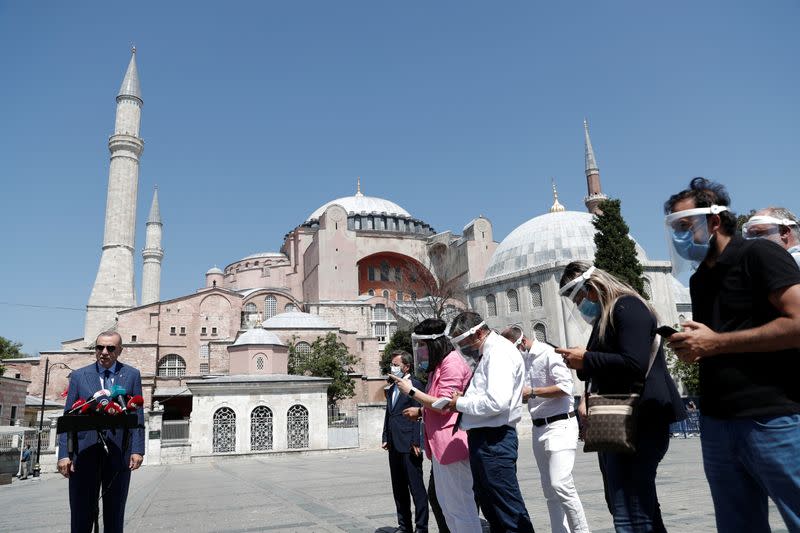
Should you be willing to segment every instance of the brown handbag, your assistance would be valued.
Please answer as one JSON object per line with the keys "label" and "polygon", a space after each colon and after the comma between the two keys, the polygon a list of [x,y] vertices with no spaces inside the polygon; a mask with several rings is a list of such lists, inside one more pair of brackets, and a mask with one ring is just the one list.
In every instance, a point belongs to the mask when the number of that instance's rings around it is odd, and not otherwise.
{"label": "brown handbag", "polygon": [[[587,417],[584,435],[584,452],[594,452],[598,451],[622,453],[635,453],[636,417],[636,411],[640,398],[640,393],[618,394],[608,394],[590,393],[591,381],[587,385]],[[656,334],[653,341],[648,369],[645,375],[645,382],[654,363],[656,355],[661,344],[661,336]]]}

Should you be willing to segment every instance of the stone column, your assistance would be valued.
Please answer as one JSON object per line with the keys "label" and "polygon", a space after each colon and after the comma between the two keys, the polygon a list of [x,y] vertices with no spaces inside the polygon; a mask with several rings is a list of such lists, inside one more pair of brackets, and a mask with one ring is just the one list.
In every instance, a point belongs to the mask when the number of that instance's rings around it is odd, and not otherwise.
{"label": "stone column", "polygon": [[[163,408],[156,402],[154,408],[147,413],[145,424],[145,455],[143,464],[148,465],[157,465],[161,464],[161,434],[163,423]],[[151,436],[157,436],[157,438],[151,438]]]}
{"label": "stone column", "polygon": [[386,404],[382,402],[380,403],[364,403],[358,404],[359,444],[359,448],[376,450],[380,449],[382,441],[382,432],[386,408]]}

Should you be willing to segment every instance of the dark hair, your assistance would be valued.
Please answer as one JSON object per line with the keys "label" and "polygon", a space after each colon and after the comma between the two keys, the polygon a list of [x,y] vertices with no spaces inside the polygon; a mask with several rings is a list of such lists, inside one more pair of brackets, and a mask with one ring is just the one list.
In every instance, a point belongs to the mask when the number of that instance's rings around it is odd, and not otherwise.
{"label": "dark hair", "polygon": [[[673,212],[674,205],[680,201],[687,199],[693,199],[695,207],[700,208],[715,205],[730,207],[730,197],[724,185],[702,177],[696,177],[691,180],[688,188],[678,193],[672,195],[664,204],[664,213],[668,215]],[[735,213],[729,210],[719,213],[721,224],[722,233],[726,235],[732,235],[736,232],[737,221]]]}
{"label": "dark hair", "polygon": [[391,360],[398,356],[401,356],[402,363],[409,366],[410,370],[408,372],[413,373],[414,366],[413,355],[403,350],[396,350],[391,353]]}
{"label": "dark hair", "polygon": [[[456,316],[451,323],[450,328],[450,337],[456,337],[460,335],[479,324],[483,321],[482,317],[477,313],[468,311],[464,311]],[[488,326],[484,325],[484,328],[488,329]]]}
{"label": "dark hair", "polygon": [[[445,335],[434,339],[427,339],[424,341],[427,347],[429,356],[428,369],[428,373],[433,373],[443,359],[453,350],[452,345]],[[414,328],[413,333],[419,335],[428,335],[444,333],[446,328],[446,322],[440,319],[426,319],[419,324]]]}

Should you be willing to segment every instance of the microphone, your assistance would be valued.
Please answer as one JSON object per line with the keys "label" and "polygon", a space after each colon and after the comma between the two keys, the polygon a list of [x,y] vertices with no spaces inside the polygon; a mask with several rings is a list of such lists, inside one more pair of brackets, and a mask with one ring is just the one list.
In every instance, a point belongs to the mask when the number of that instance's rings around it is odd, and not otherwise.
{"label": "microphone", "polygon": [[70,409],[66,414],[72,414],[79,410],[86,404],[86,400],[79,398],[79,399],[75,401],[72,405]]}
{"label": "microphone", "polygon": [[126,410],[126,405],[125,396],[127,392],[125,388],[117,385],[113,385],[110,390],[109,397],[114,398],[124,414]]}
{"label": "microphone", "polygon": [[118,415],[122,412],[122,408],[116,403],[110,400],[106,405],[103,411],[107,415]]}
{"label": "microphone", "polygon": [[95,411],[95,412],[99,414],[104,412],[106,408],[111,402],[110,398],[104,397],[96,402],[97,404]]}
{"label": "microphone", "polygon": [[128,401],[126,406],[128,410],[132,412],[136,411],[143,406],[144,400],[142,395],[133,395]]}

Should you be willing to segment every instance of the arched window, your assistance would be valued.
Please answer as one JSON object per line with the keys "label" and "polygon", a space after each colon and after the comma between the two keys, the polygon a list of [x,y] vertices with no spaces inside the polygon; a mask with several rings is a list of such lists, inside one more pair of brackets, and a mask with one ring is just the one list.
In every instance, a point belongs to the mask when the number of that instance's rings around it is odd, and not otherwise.
{"label": "arched window", "polygon": [[276,315],[277,311],[277,300],[273,295],[268,295],[265,299],[265,320],[269,319]]}
{"label": "arched window", "polygon": [[368,291],[368,295],[370,296],[374,296],[375,294],[374,290],[373,289],[369,289]]}
{"label": "arched window", "polygon": [[308,410],[302,405],[296,404],[288,409],[287,424],[287,448],[291,449],[308,448],[309,444],[309,429]]}
{"label": "arched window", "polygon": [[256,357],[256,366],[257,370],[261,371],[264,369],[265,363],[264,358],[261,354]]}
{"label": "arched window", "polygon": [[531,299],[531,303],[532,307],[541,307],[543,304],[541,285],[539,284],[532,284],[530,287]]}
{"label": "arched window", "polygon": [[652,299],[652,287],[650,282],[647,278],[643,278],[643,292],[645,297],[650,300]]}
{"label": "arched window", "polygon": [[390,295],[388,290],[383,290],[382,293],[382,297],[386,298],[388,299]]}
{"label": "arched window", "polygon": [[266,406],[256,406],[251,413],[251,439],[250,446],[252,451],[272,450],[273,446],[273,412]]}
{"label": "arched window", "polygon": [[495,296],[490,294],[486,296],[487,316],[497,316],[497,309]]}
{"label": "arched window", "polygon": [[308,361],[312,351],[311,345],[305,341],[301,341],[296,343],[294,348],[295,360],[295,368],[297,368]]}
{"label": "arched window", "polygon": [[508,300],[508,309],[510,313],[519,312],[519,303],[518,298],[517,291],[512,289],[507,291],[506,295]]}
{"label": "arched window", "polygon": [[292,303],[287,303],[284,308],[284,312],[294,312],[297,310],[296,306]]}
{"label": "arched window", "polygon": [[536,322],[538,323],[534,323],[533,328],[534,335],[537,340],[543,342],[547,342],[546,326],[542,323]]}
{"label": "arched window", "polygon": [[227,407],[224,407],[217,410],[213,416],[213,452],[217,453],[234,452],[236,447],[236,416],[233,410]]}
{"label": "arched window", "polygon": [[158,367],[158,377],[181,377],[185,375],[186,371],[186,364],[183,358],[176,354],[168,354],[160,360]]}

